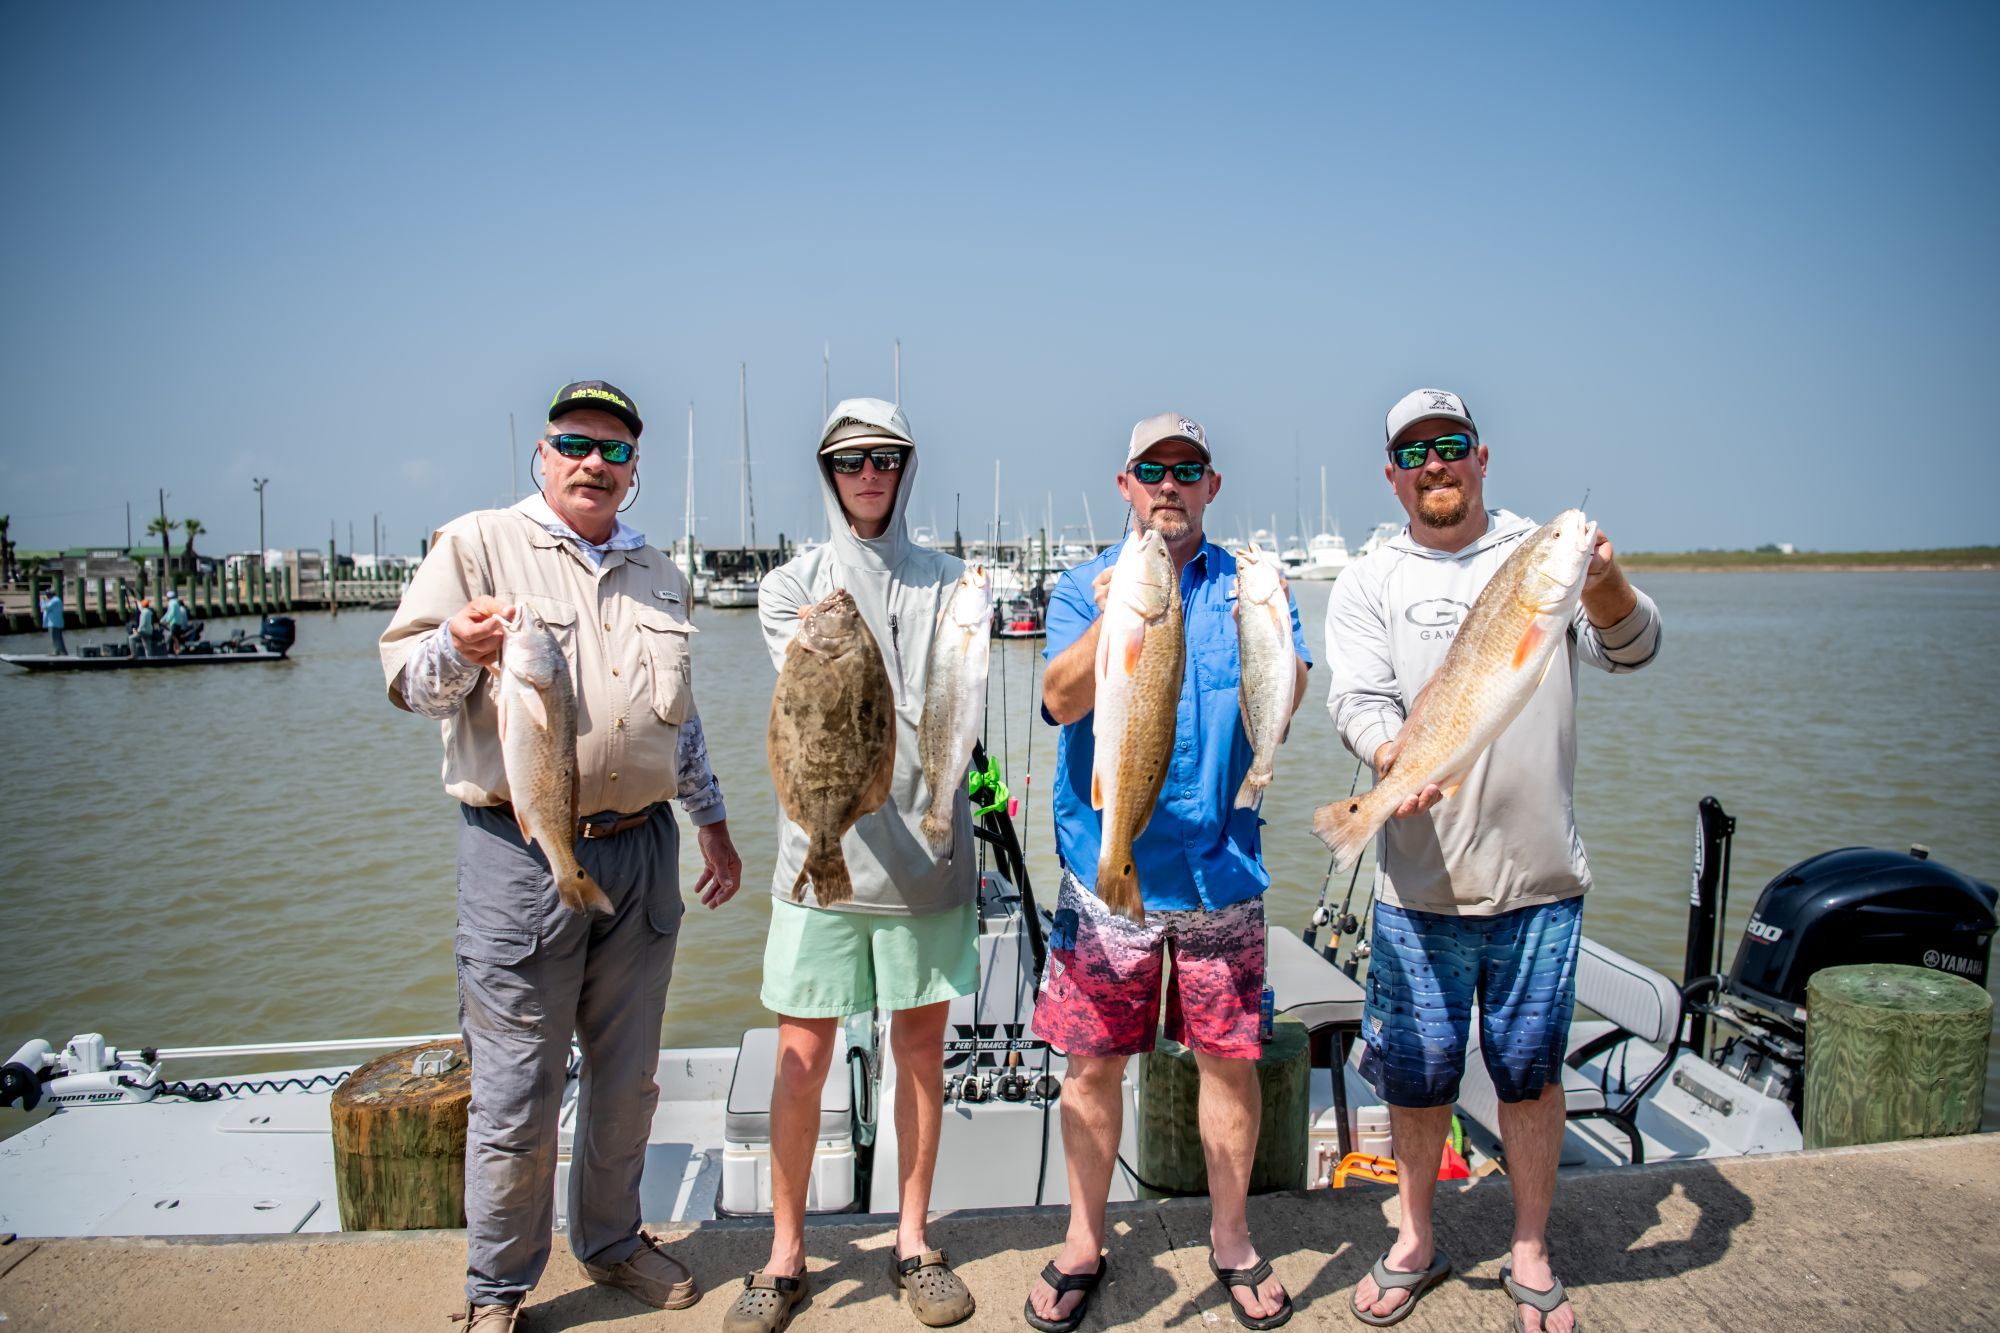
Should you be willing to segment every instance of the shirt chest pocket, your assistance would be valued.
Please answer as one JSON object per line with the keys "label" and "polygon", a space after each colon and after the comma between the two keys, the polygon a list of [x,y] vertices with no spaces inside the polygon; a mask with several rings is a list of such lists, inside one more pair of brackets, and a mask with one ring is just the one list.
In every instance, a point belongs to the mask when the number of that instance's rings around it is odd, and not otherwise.
{"label": "shirt chest pocket", "polygon": [[[510,604],[531,609],[558,645],[570,674],[573,688],[578,679],[577,610],[574,605],[561,599],[535,593],[503,592],[500,599]],[[484,686],[488,698],[497,703],[499,695],[499,672],[486,672]]]}
{"label": "shirt chest pocket", "polygon": [[1241,676],[1239,642],[1234,617],[1234,602],[1218,607],[1207,607],[1188,613],[1187,638],[1199,685],[1206,690],[1235,690],[1239,688]]}
{"label": "shirt chest pocket", "polygon": [[654,715],[662,723],[678,726],[686,721],[692,711],[692,694],[690,638],[695,628],[685,618],[670,611],[647,608],[637,614],[639,665],[647,677],[647,692]]}

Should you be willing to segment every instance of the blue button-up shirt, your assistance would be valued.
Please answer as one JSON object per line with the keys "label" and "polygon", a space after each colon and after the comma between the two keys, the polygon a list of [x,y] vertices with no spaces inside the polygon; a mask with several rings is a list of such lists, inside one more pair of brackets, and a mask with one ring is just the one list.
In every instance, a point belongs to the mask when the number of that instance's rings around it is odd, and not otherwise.
{"label": "blue button-up shirt", "polygon": [[[1144,906],[1149,910],[1213,910],[1262,895],[1270,882],[1261,858],[1258,811],[1234,806],[1235,795],[1252,764],[1253,750],[1239,719],[1240,652],[1234,615],[1236,559],[1220,547],[1206,541],[1180,572],[1187,647],[1169,770],[1151,818],[1133,847]],[[1094,885],[1101,844],[1101,813],[1092,808],[1090,797],[1094,752],[1094,713],[1060,729],[1053,817],[1062,865],[1086,885]],[[1096,575],[1116,564],[1123,540],[1094,559],[1059,575],[1047,606],[1045,657],[1051,660],[1081,638],[1100,614],[1091,591]],[[1290,605],[1294,649],[1310,667],[1295,600]]]}

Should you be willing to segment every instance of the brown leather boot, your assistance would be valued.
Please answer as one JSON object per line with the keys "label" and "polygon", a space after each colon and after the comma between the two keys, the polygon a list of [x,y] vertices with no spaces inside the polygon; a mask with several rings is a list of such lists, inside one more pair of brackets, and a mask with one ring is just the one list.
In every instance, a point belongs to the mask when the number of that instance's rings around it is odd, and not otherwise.
{"label": "brown leather boot", "polygon": [[475,1305],[468,1303],[463,1313],[451,1315],[452,1322],[465,1324],[465,1333],[515,1333],[520,1313],[520,1305]]}
{"label": "brown leather boot", "polygon": [[643,1230],[638,1234],[642,1245],[623,1263],[608,1268],[586,1263],[580,1266],[593,1282],[622,1289],[648,1305],[671,1310],[690,1307],[700,1299],[700,1290],[689,1270],[665,1251],[656,1240]]}

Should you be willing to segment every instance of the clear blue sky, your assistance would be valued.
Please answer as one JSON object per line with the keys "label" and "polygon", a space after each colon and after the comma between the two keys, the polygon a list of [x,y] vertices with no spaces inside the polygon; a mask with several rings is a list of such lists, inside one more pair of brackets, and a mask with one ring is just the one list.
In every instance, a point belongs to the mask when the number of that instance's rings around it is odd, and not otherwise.
{"label": "clear blue sky", "polygon": [[1225,478],[1210,530],[1315,521],[1320,467],[1347,535],[1398,514],[1380,472],[1381,414],[1406,389],[1430,383],[1465,393],[1493,450],[1492,501],[1540,515],[1582,498],[1624,547],[1911,547],[2000,541],[1988,455],[2000,301],[2000,11],[1989,5],[803,6],[13,5],[0,8],[0,167],[9,186],[0,219],[0,387],[15,427],[0,450],[0,506],[26,547],[123,540],[125,503],[203,518],[210,552],[255,544],[253,475],[268,476],[271,544],[367,542],[377,512],[398,551],[453,514],[506,498],[508,411],[527,442],[560,381],[601,374],[635,394],[648,418],[637,520],[659,542],[680,535],[686,404],[698,404],[698,528],[715,543],[737,540],[737,362],[748,361],[759,536],[820,529],[807,458],[818,425],[822,344],[831,344],[834,396],[890,393],[892,339],[903,339],[905,403],[926,453],[912,518],[984,529],[1000,458],[1006,521],[1081,523],[1085,491],[1101,533],[1119,520],[1112,480],[1131,421],[1170,406],[1208,424]]}

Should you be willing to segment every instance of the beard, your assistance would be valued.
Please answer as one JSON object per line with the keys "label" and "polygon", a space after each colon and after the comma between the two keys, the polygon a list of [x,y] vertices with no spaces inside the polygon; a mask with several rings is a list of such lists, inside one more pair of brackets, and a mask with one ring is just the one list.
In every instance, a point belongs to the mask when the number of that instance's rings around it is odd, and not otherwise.
{"label": "beard", "polygon": [[1449,529],[1461,523],[1469,514],[1470,500],[1466,489],[1461,483],[1421,491],[1418,496],[1417,517],[1427,527],[1435,529]]}
{"label": "beard", "polygon": [[1142,517],[1135,512],[1135,522],[1140,532],[1157,531],[1163,539],[1170,541],[1182,540],[1192,532],[1191,520],[1184,510],[1156,505],[1149,514]]}

